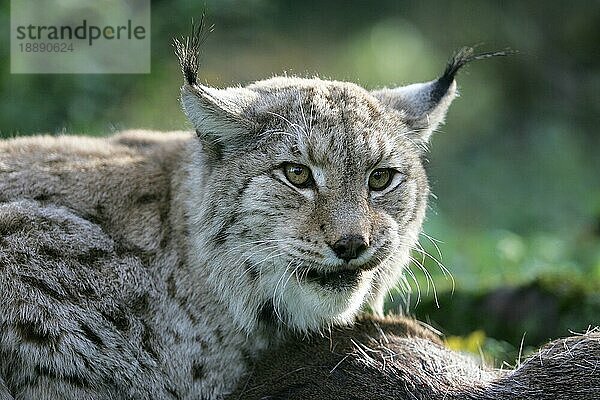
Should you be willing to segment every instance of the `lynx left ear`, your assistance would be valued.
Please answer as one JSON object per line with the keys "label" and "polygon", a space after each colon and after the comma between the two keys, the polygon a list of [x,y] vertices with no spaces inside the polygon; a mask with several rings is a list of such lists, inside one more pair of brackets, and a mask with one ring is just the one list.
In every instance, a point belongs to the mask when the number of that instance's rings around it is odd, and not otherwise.
{"label": "lynx left ear", "polygon": [[475,60],[497,56],[509,55],[508,51],[486,53],[474,55],[473,48],[463,47],[450,59],[442,76],[435,80],[424,83],[419,83],[391,89],[387,88],[371,92],[384,104],[401,112],[404,116],[406,124],[423,145],[428,142],[431,135],[444,120],[449,106],[457,94],[455,76],[459,69],[469,62]]}

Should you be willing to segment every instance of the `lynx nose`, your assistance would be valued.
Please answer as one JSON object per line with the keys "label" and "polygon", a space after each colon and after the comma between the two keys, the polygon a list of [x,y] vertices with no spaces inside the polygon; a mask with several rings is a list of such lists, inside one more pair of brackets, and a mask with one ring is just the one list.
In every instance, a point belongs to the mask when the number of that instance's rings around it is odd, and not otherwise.
{"label": "lynx nose", "polygon": [[363,237],[356,235],[347,235],[338,240],[332,247],[337,256],[347,262],[353,259],[357,258],[366,250],[368,246]]}

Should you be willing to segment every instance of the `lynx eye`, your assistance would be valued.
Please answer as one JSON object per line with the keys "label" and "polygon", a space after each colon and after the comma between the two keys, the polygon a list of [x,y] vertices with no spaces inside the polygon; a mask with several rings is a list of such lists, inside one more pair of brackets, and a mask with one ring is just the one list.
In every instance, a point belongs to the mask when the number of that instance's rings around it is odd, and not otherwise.
{"label": "lynx eye", "polygon": [[300,188],[304,188],[308,186],[312,183],[312,175],[310,169],[306,166],[300,164],[290,163],[286,163],[283,168],[285,175],[289,182],[296,186]]}
{"label": "lynx eye", "polygon": [[379,191],[383,190],[389,186],[392,181],[392,178],[395,172],[393,169],[386,169],[380,168],[373,171],[369,177],[368,184],[370,189],[374,191]]}

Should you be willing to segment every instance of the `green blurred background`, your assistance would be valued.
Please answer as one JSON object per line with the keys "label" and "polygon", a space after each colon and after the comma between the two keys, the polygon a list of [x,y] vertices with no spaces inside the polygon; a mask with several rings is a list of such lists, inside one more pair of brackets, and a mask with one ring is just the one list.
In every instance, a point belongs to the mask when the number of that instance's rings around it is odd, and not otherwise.
{"label": "green blurred background", "polygon": [[[429,239],[422,237],[423,247],[453,273],[455,285],[443,275],[435,260],[426,256],[424,263],[435,282],[437,298],[418,266],[412,267],[422,292],[418,297],[414,282],[409,311],[451,336],[449,342],[454,348],[483,349],[494,361],[514,361],[522,339],[526,348],[600,323],[600,135],[596,132],[600,123],[600,1],[523,1],[361,1],[173,0],[152,2],[152,73],[147,75],[11,75],[9,60],[9,4],[0,4],[0,26],[7,38],[0,43],[0,138],[38,133],[105,135],[124,128],[181,129],[188,127],[179,107],[178,90],[182,80],[171,46],[172,37],[187,33],[191,17],[199,18],[204,8],[215,28],[205,47],[200,79],[213,86],[242,84],[283,73],[347,80],[372,88],[430,80],[442,71],[447,59],[459,46],[480,44],[481,51],[511,48],[520,51],[516,56],[478,62],[467,67],[458,77],[461,94],[449,111],[448,122],[433,139],[428,167],[434,194],[424,229],[440,242],[441,257]],[[397,293],[388,308],[404,308],[404,296]]]}

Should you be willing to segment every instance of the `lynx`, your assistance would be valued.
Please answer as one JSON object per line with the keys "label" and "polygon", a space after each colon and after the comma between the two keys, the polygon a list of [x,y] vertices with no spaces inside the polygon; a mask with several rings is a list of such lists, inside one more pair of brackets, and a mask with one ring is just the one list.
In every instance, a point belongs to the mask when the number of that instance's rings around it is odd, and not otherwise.
{"label": "lynx", "polygon": [[193,126],[192,132],[129,131],[103,139],[59,136],[17,138],[0,142],[0,391],[6,398],[25,399],[199,399],[220,399],[232,392],[254,358],[290,332],[323,332],[334,326],[351,324],[365,306],[381,314],[384,295],[398,280],[418,239],[430,190],[421,160],[431,135],[442,122],[456,92],[455,74],[468,61],[479,58],[467,48],[453,57],[441,77],[430,82],[371,92],[352,83],[281,76],[239,87],[216,89],[198,83],[199,32],[177,47],[184,76],[181,97],[184,112]]}

